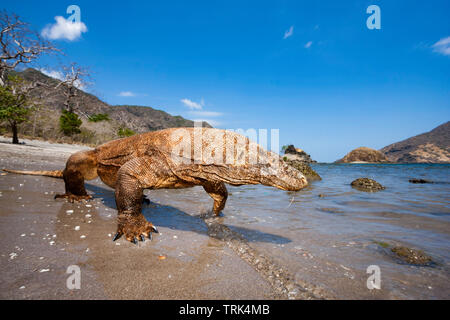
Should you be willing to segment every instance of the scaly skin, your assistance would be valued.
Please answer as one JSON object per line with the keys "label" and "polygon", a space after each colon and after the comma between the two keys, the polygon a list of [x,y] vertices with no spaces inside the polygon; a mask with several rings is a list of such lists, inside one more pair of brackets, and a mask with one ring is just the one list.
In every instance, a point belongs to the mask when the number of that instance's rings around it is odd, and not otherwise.
{"label": "scaly skin", "polygon": [[242,135],[220,129],[200,128],[172,128],[164,130],[146,133],[106,143],[92,150],[78,152],[70,156],[63,171],[26,171],[4,170],[15,173],[62,177],[65,182],[66,194],[54,196],[57,198],[66,198],[70,201],[88,199],[90,198],[84,187],[84,181],[94,179],[98,176],[106,184],[115,189],[115,198],[118,211],[118,227],[114,241],[124,234],[128,241],[137,243],[137,239],[143,240],[158,230],[141,214],[144,189],[183,188],[201,185],[214,201],[213,210],[216,216],[224,209],[228,194],[225,183],[237,186],[247,184],[260,184],[276,187],[283,190],[298,191],[307,185],[307,180],[299,171],[281,161],[278,155],[265,150]]}

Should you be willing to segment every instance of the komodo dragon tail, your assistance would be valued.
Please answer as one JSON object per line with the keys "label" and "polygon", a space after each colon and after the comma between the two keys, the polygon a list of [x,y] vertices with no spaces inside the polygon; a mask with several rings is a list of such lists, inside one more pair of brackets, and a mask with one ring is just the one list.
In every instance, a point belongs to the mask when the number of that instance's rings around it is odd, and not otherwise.
{"label": "komodo dragon tail", "polygon": [[63,178],[63,172],[62,170],[48,171],[27,171],[15,170],[3,169],[3,171],[10,173],[21,174],[28,175],[32,175],[45,176],[57,178]]}

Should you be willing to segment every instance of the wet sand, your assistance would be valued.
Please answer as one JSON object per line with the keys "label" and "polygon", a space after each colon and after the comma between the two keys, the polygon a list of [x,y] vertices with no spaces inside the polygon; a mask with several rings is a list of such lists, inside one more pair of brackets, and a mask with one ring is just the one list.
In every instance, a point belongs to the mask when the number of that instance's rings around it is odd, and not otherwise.
{"label": "wet sand", "polygon": [[[113,190],[102,184],[99,179],[89,181],[86,186],[89,194],[93,195],[95,200],[71,204],[62,199],[54,200],[55,193],[64,193],[64,184],[62,179],[1,173],[0,178],[0,273],[0,299],[302,299],[333,298],[322,289],[295,278],[250,245],[241,235],[222,224],[222,218],[211,217],[209,211],[204,208],[178,208],[151,198],[153,193],[146,191],[152,202],[144,207],[144,216],[158,227],[160,234],[154,235],[153,240],[135,245],[123,239],[113,242],[112,238],[116,229],[116,212]],[[0,168],[38,170],[51,170],[62,169],[68,156],[72,153],[87,147],[26,140],[24,145],[11,145],[8,139],[0,138]],[[67,268],[72,265],[80,266],[81,273],[81,289],[69,290],[66,283],[68,277]],[[161,190],[157,192],[171,192],[171,190]]]}

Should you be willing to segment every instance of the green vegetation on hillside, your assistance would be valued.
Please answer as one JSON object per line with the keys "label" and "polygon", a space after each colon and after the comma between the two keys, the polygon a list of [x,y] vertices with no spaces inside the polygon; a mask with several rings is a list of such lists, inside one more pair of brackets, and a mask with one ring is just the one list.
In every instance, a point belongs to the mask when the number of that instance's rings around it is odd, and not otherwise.
{"label": "green vegetation on hillside", "polygon": [[95,114],[89,117],[89,121],[92,122],[109,121],[110,119],[108,115],[109,114],[102,113],[98,113],[100,114]]}
{"label": "green vegetation on hillside", "polygon": [[70,135],[81,133],[80,127],[82,123],[82,121],[78,116],[78,115],[72,112],[65,110],[63,110],[60,119],[60,128],[63,132],[65,135],[72,136]]}
{"label": "green vegetation on hillside", "polygon": [[135,132],[127,128],[119,128],[118,132],[118,136],[122,138],[124,137],[128,137],[133,135],[136,134]]}

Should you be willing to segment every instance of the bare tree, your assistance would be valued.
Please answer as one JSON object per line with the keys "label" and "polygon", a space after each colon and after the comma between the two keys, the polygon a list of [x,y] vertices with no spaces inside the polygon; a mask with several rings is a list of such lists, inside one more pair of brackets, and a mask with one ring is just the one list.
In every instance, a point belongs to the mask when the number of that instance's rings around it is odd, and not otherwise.
{"label": "bare tree", "polygon": [[79,66],[75,63],[71,63],[70,65],[63,67],[62,76],[62,80],[58,84],[55,89],[61,87],[63,94],[65,98],[64,105],[66,110],[72,113],[76,110],[79,111],[79,99],[76,99],[78,92],[77,88],[81,90],[85,88],[89,85],[90,74],[87,69]]}
{"label": "bare tree", "polygon": [[0,12],[0,43],[1,47],[0,64],[0,86],[5,86],[8,72],[15,69],[20,64],[27,64],[32,62],[40,56],[41,54],[53,51],[59,51],[50,42],[43,39],[38,32],[31,30],[28,23],[21,21],[19,16],[15,14],[9,14],[4,10]]}

